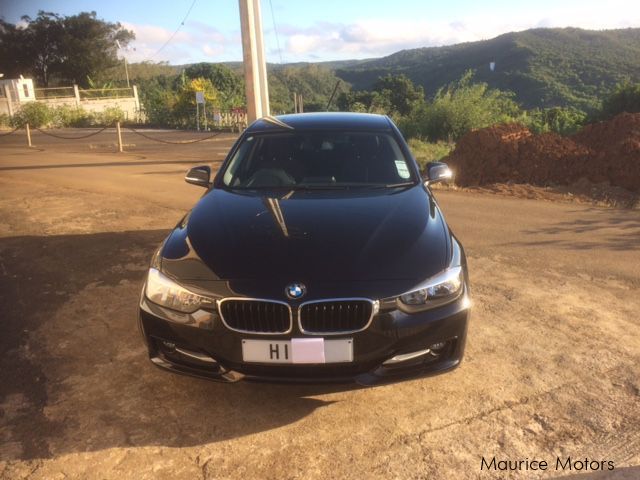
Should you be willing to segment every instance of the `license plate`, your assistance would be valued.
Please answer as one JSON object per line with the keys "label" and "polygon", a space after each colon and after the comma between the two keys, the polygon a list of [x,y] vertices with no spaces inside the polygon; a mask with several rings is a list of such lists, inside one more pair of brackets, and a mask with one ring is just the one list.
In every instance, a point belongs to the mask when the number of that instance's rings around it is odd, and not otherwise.
{"label": "license plate", "polygon": [[273,340],[254,340],[246,339],[242,340],[243,359],[245,362],[291,364],[309,364],[344,363],[353,361],[353,339],[296,338],[295,338],[290,340],[277,341]]}

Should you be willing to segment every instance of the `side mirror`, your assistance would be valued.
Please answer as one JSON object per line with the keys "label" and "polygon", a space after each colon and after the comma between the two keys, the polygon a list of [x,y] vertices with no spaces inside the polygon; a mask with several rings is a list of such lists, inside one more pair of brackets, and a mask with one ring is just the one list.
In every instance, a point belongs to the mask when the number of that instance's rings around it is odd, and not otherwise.
{"label": "side mirror", "polygon": [[427,172],[426,184],[429,185],[440,182],[444,182],[448,181],[453,178],[453,172],[449,168],[447,164],[442,162],[432,162],[427,165]]}
{"label": "side mirror", "polygon": [[191,184],[207,188],[211,185],[210,179],[211,175],[211,170],[209,166],[197,166],[199,167],[194,167],[188,170],[185,176],[185,181]]}

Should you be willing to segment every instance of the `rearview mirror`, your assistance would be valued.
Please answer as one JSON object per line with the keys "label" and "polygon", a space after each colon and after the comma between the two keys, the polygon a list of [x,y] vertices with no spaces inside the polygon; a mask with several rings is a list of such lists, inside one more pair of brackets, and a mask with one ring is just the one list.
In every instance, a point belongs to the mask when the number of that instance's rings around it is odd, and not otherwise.
{"label": "rearview mirror", "polygon": [[211,174],[211,170],[209,166],[197,166],[197,167],[190,168],[185,176],[185,181],[191,184],[207,188],[211,185],[210,180]]}
{"label": "rearview mirror", "polygon": [[442,162],[432,162],[427,165],[427,172],[426,184],[429,185],[440,182],[445,182],[450,180],[453,176],[453,172],[449,168],[447,164]]}

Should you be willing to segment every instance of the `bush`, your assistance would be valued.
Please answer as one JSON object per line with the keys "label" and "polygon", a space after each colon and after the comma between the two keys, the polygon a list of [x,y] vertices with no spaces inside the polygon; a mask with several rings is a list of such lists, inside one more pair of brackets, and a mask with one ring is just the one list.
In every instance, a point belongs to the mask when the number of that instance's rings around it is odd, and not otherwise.
{"label": "bush", "polygon": [[411,138],[408,142],[409,147],[419,165],[422,172],[424,171],[428,163],[433,162],[440,161],[449,154],[456,144],[445,142],[440,142],[432,143],[426,142],[417,138]]}
{"label": "bush", "polygon": [[525,124],[532,132],[539,133],[554,132],[563,135],[570,135],[575,133],[583,127],[587,119],[587,114],[580,110],[570,107],[554,107],[545,109],[536,109],[526,112],[521,119],[521,122]]}
{"label": "bush", "polygon": [[512,93],[489,88],[486,83],[472,83],[473,73],[468,71],[460,80],[444,89],[439,90],[431,103],[427,103],[414,110],[408,118],[400,121],[409,137],[415,136],[428,139],[430,141],[452,141],[457,140],[470,130],[486,127],[498,123],[507,123],[512,122],[522,114],[518,105],[514,102]]}
{"label": "bush", "polygon": [[384,100],[381,104],[384,108],[383,113],[395,116],[401,116],[409,114],[416,106],[424,103],[424,92],[422,86],[415,86],[411,80],[404,74],[394,75],[389,74],[383,77],[379,77],[373,88]]}
{"label": "bush", "polygon": [[0,127],[10,127],[11,125],[11,119],[8,114],[0,114]]}
{"label": "bush", "polygon": [[640,83],[632,83],[628,81],[618,85],[613,93],[603,100],[600,117],[604,119],[610,118],[622,112],[633,113],[640,112]]}
{"label": "bush", "polygon": [[337,108],[342,111],[365,112],[388,115],[395,119],[409,114],[418,106],[424,103],[424,93],[422,87],[414,85],[412,81],[404,74],[394,75],[389,74],[378,78],[371,91],[355,91],[341,92],[336,101]]}
{"label": "bush", "polygon": [[93,125],[94,121],[93,115],[83,109],[64,105],[53,109],[52,121],[52,125],[56,127],[88,127]]}
{"label": "bush", "polygon": [[195,127],[197,123],[196,116],[196,111],[200,112],[199,123],[203,124],[204,118],[203,107],[198,108],[196,105],[195,95],[198,91],[203,92],[206,104],[210,105],[216,105],[219,94],[209,79],[199,78],[186,81],[182,87],[178,92],[177,99],[172,112],[174,118],[174,122],[179,125],[191,128]]}
{"label": "bush", "polygon": [[53,120],[53,110],[43,103],[34,101],[32,102],[26,103],[21,107],[19,111],[15,113],[12,119],[12,123],[14,127],[23,127],[28,123],[30,127],[37,128],[48,125]]}
{"label": "bush", "polygon": [[142,103],[142,107],[147,120],[150,124],[168,126],[176,126],[173,113],[173,108],[177,101],[176,95],[174,93],[167,91],[157,91],[155,92],[148,92],[143,98]]}
{"label": "bush", "polygon": [[103,126],[113,126],[117,122],[123,122],[125,119],[125,115],[121,108],[117,107],[109,107],[102,112],[95,115],[95,124]]}
{"label": "bush", "polygon": [[119,107],[110,107],[99,113],[89,112],[83,109],[66,105],[51,108],[46,104],[38,102],[31,102],[24,105],[13,117],[10,123],[16,127],[23,127],[27,123],[34,128],[45,126],[60,127],[74,127],[79,128],[97,126],[112,126],[118,121],[122,122],[126,119],[123,110]]}

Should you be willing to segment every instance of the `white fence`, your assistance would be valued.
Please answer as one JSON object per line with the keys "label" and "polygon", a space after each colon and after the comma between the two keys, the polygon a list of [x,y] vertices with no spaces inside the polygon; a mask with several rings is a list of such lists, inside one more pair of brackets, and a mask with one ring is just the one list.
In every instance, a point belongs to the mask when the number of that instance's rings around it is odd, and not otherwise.
{"label": "white fence", "polygon": [[[35,101],[47,104],[52,107],[67,106],[85,110],[92,113],[100,113],[110,108],[117,107],[124,112],[125,120],[143,122],[147,120],[144,109],[140,104],[137,86],[122,88],[83,89],[75,85],[67,87],[34,88],[28,98],[19,95],[19,91],[11,84],[0,85],[0,112],[12,116],[28,101]],[[214,106],[207,105],[206,110],[200,107],[200,128],[216,128],[225,127],[240,131],[247,127],[247,113],[241,109],[226,111],[220,110]],[[194,108],[192,117],[195,123],[196,109]]]}
{"label": "white fence", "polygon": [[[39,88],[35,89],[35,101],[41,102],[54,107],[65,105],[83,109],[90,112],[97,113],[102,112],[109,108],[118,107],[124,112],[125,118],[131,120],[138,119],[140,115],[140,103],[136,86],[124,88],[82,89],[76,85],[69,87]],[[0,112],[12,116],[24,102],[20,101],[12,90],[6,86],[0,94]]]}

